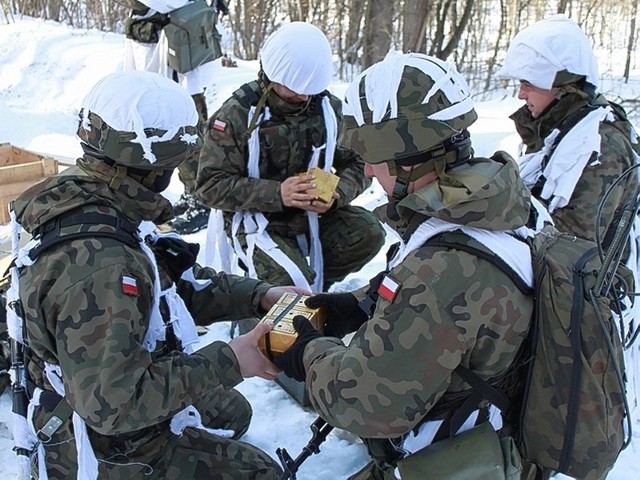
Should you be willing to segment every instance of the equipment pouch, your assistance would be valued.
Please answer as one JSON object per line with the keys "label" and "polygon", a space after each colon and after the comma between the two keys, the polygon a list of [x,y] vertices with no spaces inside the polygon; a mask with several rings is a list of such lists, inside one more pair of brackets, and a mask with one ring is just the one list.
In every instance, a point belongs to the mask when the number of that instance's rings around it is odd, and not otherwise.
{"label": "equipment pouch", "polygon": [[158,43],[160,32],[168,21],[165,15],[160,14],[156,14],[148,18],[137,18],[129,17],[125,20],[124,31],[126,37],[141,43]]}
{"label": "equipment pouch", "polygon": [[195,0],[169,13],[169,22],[164,29],[168,45],[168,65],[179,73],[186,73],[193,70],[201,65],[219,58],[222,54],[220,42],[221,36],[216,28],[217,18],[217,11],[204,0]]}
{"label": "equipment pouch", "polygon": [[473,428],[446,439],[439,441],[420,450],[397,462],[402,480],[466,480],[470,479],[479,480],[506,480],[505,471],[505,460],[498,435],[488,421]]}

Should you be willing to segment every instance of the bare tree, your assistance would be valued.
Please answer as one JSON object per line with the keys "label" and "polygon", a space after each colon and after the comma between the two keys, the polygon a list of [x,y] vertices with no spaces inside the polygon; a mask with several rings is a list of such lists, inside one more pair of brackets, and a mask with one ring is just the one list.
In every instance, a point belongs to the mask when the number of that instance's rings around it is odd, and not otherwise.
{"label": "bare tree", "polygon": [[391,43],[393,25],[393,2],[386,0],[369,0],[368,5],[366,19],[363,34],[364,37],[362,59],[361,65],[363,69],[368,67],[384,58],[389,51]]}
{"label": "bare tree", "polygon": [[458,12],[458,3],[453,0],[439,0],[436,9],[436,24],[432,42],[429,52],[430,55],[443,59],[447,59],[457,47],[461,38],[463,33],[466,29],[470,18],[474,0],[463,0],[461,7],[462,11]]}
{"label": "bare tree", "polygon": [[429,20],[429,13],[431,10],[432,1],[426,0],[405,0],[403,6],[403,18],[402,47],[404,52],[419,52],[426,53],[426,33]]}
{"label": "bare tree", "polygon": [[629,77],[630,72],[631,60],[633,53],[635,44],[636,32],[636,19],[638,11],[638,0],[633,0],[630,18],[629,35],[627,46],[626,58],[624,71],[623,76],[626,84],[628,83]]}

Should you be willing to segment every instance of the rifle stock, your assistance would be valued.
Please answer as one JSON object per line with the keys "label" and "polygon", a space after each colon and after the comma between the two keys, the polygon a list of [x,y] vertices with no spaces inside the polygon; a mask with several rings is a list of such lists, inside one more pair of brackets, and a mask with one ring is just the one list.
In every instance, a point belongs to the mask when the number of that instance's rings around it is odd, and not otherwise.
{"label": "rifle stock", "polygon": [[296,475],[298,470],[304,461],[313,454],[319,453],[320,449],[319,447],[326,439],[329,433],[333,430],[333,426],[329,425],[319,416],[311,425],[312,437],[308,444],[305,446],[299,456],[294,460],[284,448],[278,448],[276,452],[284,470],[280,480],[296,479]]}

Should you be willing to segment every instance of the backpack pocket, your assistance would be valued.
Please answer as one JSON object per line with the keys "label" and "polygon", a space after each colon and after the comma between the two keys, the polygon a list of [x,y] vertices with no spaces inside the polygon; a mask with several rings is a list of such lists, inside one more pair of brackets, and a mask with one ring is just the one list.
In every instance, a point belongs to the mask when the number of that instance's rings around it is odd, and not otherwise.
{"label": "backpack pocket", "polygon": [[397,462],[402,480],[466,480],[470,479],[479,480],[506,480],[505,469],[505,459],[498,434],[488,421],[449,438],[445,439],[429,445]]}

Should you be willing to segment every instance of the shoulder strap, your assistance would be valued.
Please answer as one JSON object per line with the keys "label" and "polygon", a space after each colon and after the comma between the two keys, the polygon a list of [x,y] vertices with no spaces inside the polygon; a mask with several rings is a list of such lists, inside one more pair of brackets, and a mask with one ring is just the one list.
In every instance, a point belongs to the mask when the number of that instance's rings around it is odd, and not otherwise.
{"label": "shoulder strap", "polygon": [[[442,238],[442,233],[425,242],[425,246],[434,247],[439,247],[464,251],[493,264],[509,277],[517,288],[524,294],[531,294],[532,290],[512,268],[501,258],[491,251],[474,247],[465,243],[446,240]],[[447,236],[455,235],[459,235],[468,239],[472,238],[460,231],[455,232],[448,232]]]}
{"label": "shoulder strap", "polygon": [[245,108],[249,108],[257,104],[262,94],[262,91],[257,81],[252,81],[244,84],[240,87],[232,94],[235,99]]}
{"label": "shoulder strap", "polygon": [[[72,240],[86,238],[111,238],[134,248],[139,246],[140,239],[137,233],[137,225],[122,215],[117,215],[93,212],[91,213],[74,213],[58,217],[38,228],[35,233],[34,237],[40,237],[40,244],[29,251],[29,256],[33,261],[43,252],[58,244]],[[62,228],[69,227],[74,225],[95,226],[103,225],[113,227],[112,231],[86,230],[65,234],[61,233]]]}

